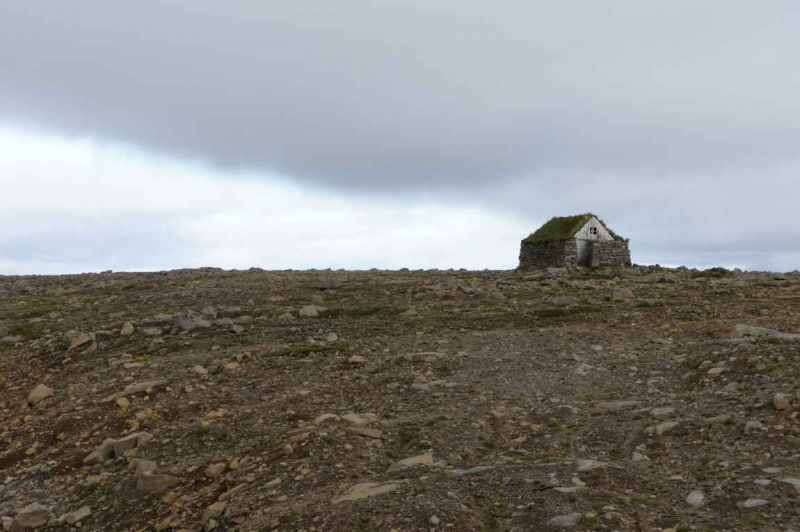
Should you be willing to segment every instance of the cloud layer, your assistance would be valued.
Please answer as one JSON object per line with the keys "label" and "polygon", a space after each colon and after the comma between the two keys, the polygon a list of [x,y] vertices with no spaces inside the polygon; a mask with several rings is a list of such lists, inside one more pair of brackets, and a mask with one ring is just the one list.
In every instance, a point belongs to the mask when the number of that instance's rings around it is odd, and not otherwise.
{"label": "cloud layer", "polygon": [[[17,156],[3,168],[5,216],[21,216],[27,231],[4,236],[3,261],[40,268],[181,266],[185,262],[243,266],[249,260],[271,267],[416,265],[481,266],[472,255],[449,249],[437,235],[450,234],[449,243],[474,230],[487,267],[514,266],[517,241],[550,215],[595,211],[633,241],[635,261],[706,266],[720,264],[753,268],[790,269],[800,268],[800,229],[795,220],[800,194],[800,78],[800,12],[789,0],[645,3],[633,0],[552,2],[444,0],[433,2],[340,0],[97,2],[74,0],[56,3],[11,1],[0,4],[0,128],[47,133],[24,142],[38,154],[23,161]],[[307,250],[280,239],[282,254],[265,255],[255,242],[286,224],[287,216],[304,229],[289,236],[302,242],[312,226],[336,229]],[[69,158],[102,152],[105,167],[81,164],[56,174],[39,160],[43,149]],[[410,226],[408,261],[374,253],[383,234],[399,240]],[[135,241],[146,233],[151,255],[125,252],[124,241]],[[68,250],[44,244],[53,235],[82,244]],[[260,212],[251,201],[274,197],[283,199]],[[146,161],[118,148],[122,144],[150,154]],[[29,195],[31,182],[60,193]],[[458,228],[453,234],[432,227],[453,219]],[[494,260],[492,237],[503,244],[503,260]],[[98,247],[98,223],[112,235]],[[136,208],[117,208],[125,198],[138,198]],[[344,248],[365,250],[362,255],[336,252]],[[71,140],[60,146],[53,135]],[[291,200],[292,214],[281,210]]]}

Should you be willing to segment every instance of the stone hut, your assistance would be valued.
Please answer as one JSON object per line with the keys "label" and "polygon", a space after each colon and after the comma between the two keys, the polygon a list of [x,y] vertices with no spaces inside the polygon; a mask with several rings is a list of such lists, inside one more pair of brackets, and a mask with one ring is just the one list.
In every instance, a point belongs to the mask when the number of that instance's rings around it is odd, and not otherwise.
{"label": "stone hut", "polygon": [[606,226],[604,222],[591,213],[579,215],[553,218],[521,242],[519,270],[543,269],[549,267],[586,266],[593,267],[631,265],[629,241],[616,234]]}

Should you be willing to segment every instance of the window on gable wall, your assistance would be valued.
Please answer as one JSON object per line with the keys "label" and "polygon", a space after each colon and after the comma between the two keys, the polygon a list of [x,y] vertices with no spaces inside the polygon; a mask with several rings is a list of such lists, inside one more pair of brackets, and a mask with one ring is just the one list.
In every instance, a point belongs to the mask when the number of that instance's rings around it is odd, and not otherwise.
{"label": "window on gable wall", "polygon": [[590,234],[593,235],[597,235],[598,233],[597,228],[595,227],[591,227],[590,230]]}

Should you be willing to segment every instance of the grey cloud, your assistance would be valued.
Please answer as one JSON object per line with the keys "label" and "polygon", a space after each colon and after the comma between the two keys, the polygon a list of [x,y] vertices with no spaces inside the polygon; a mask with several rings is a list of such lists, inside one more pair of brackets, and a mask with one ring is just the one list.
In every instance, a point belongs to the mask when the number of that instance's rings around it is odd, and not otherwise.
{"label": "grey cloud", "polygon": [[235,171],[275,172],[297,181],[350,193],[414,195],[509,212],[537,222],[555,214],[595,211],[634,242],[639,261],[695,264],[742,263],[751,268],[797,268],[800,232],[794,219],[800,197],[800,69],[800,14],[793,0],[666,2],[572,0],[563,2],[440,0],[434,2],[329,0],[81,2],[0,2],[0,124],[20,124],[68,135],[132,144],[153,152],[213,165],[234,176]]}
{"label": "grey cloud", "polygon": [[193,2],[4,2],[0,7],[0,118],[68,133],[133,143],[154,150],[236,169],[272,170],[320,184],[364,190],[477,185],[549,169],[620,172],[718,170],[794,158],[800,141],[800,72],[795,67],[800,51],[800,15],[791,2],[677,2],[664,3],[575,1],[543,4],[525,1],[324,1],[216,2],[201,0]]}

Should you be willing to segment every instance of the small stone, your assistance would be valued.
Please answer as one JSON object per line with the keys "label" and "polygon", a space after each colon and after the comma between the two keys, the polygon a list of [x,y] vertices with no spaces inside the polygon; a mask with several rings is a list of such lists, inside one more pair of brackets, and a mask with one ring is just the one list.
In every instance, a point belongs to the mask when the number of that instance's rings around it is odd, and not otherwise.
{"label": "small stone", "polygon": [[441,520],[435,515],[431,517],[429,521],[432,525],[439,525],[441,522]]}
{"label": "small stone", "polygon": [[234,333],[235,334],[239,334],[244,333],[246,329],[242,326],[237,324],[235,324],[230,327],[230,331]]}
{"label": "small stone", "polygon": [[634,299],[634,294],[632,290],[628,288],[620,287],[613,287],[610,299],[612,302],[621,301],[630,301]]}
{"label": "small stone", "polygon": [[123,397],[119,397],[121,398],[116,399],[115,403],[124,411],[126,411],[130,406],[130,402],[127,398]]}
{"label": "small stone", "polygon": [[407,458],[394,463],[389,467],[388,472],[390,472],[408,468],[418,466],[430,466],[434,464],[434,459],[431,453],[425,454]]}
{"label": "small stone", "polygon": [[645,455],[641,453],[634,451],[632,454],[632,461],[635,462],[649,461],[651,459]]}
{"label": "small stone", "polygon": [[673,407],[656,407],[651,410],[650,413],[651,416],[661,419],[668,417],[675,412],[676,409]]}
{"label": "small stone", "polygon": [[298,313],[300,317],[312,318],[317,317],[323,312],[329,310],[325,307],[313,305],[308,305],[303,307],[302,307]]}
{"label": "small stone", "polygon": [[779,411],[786,410],[791,408],[791,404],[787,395],[782,393],[776,393],[773,398],[773,405],[775,409]]}
{"label": "small stone", "polygon": [[347,362],[352,365],[363,365],[367,363],[367,359],[364,357],[360,355],[354,355],[349,358]]}
{"label": "small stone", "polygon": [[77,510],[65,515],[64,519],[68,524],[72,525],[91,515],[91,509],[87,506],[83,506]]}
{"label": "small stone", "polygon": [[564,515],[558,516],[552,518],[548,521],[548,525],[554,526],[565,527],[569,527],[576,526],[582,520],[583,516],[581,513],[572,513]]}
{"label": "small stone", "polygon": [[551,302],[554,306],[563,307],[568,306],[575,305],[579,303],[579,299],[574,296],[559,296],[552,299]]}
{"label": "small stone", "polygon": [[205,471],[205,476],[209,478],[217,478],[221,476],[225,471],[227,467],[225,463],[218,463],[209,466]]}
{"label": "small stone", "polygon": [[188,313],[180,313],[175,316],[173,323],[176,331],[187,332],[191,331],[194,327],[194,323],[191,317]]}
{"label": "small stone", "polygon": [[751,434],[763,428],[763,424],[756,420],[751,420],[746,422],[744,429],[745,434]]}
{"label": "small stone", "polygon": [[90,335],[84,332],[79,332],[74,334],[70,338],[70,342],[68,350],[72,350],[92,342],[92,339]]}
{"label": "small stone", "polygon": [[206,368],[200,365],[196,365],[192,367],[191,371],[196,374],[201,375],[207,375],[209,372]]}
{"label": "small stone", "polygon": [[657,436],[661,436],[666,434],[674,430],[680,423],[674,422],[665,422],[649,428],[645,431],[650,434],[654,434]]}
{"label": "small stone", "polygon": [[792,485],[799,494],[800,492],[800,478],[796,478],[791,477],[787,478],[780,479],[780,482],[786,483]]}
{"label": "small stone", "polygon": [[711,377],[717,377],[721,375],[725,370],[725,368],[720,366],[719,366],[711,368],[707,371],[707,375]]}
{"label": "small stone", "polygon": [[207,507],[202,516],[202,521],[204,524],[208,522],[212,519],[215,519],[221,516],[227,506],[227,503],[223,501],[219,501]]}
{"label": "small stone", "polygon": [[339,340],[339,335],[335,333],[332,332],[327,335],[326,340],[328,343],[335,342]]}
{"label": "small stone", "polygon": [[156,462],[149,460],[138,460],[136,464],[135,473],[137,475],[141,475],[147,473],[152,473],[158,469]]}
{"label": "small stone", "polygon": [[328,421],[340,421],[340,416],[333,414],[327,413],[319,416],[314,419],[313,422],[316,425],[321,425]]}
{"label": "small stone", "polygon": [[129,336],[133,334],[134,334],[135,330],[134,325],[130,322],[126,322],[122,327],[120,331],[120,335],[123,336]]}
{"label": "small stone", "polygon": [[579,459],[577,465],[578,465],[577,472],[598,472],[608,468],[610,465],[604,462],[590,459]]}
{"label": "small stone", "polygon": [[55,391],[51,388],[43,384],[39,384],[34,388],[30,391],[27,397],[28,402],[31,406],[35,406],[41,402],[45,399],[54,395]]}
{"label": "small stone", "polygon": [[748,499],[740,504],[745,508],[755,508],[764,506],[769,504],[768,500],[760,499]]}
{"label": "small stone", "polygon": [[701,506],[705,500],[705,496],[703,492],[699,490],[692,491],[687,497],[686,502],[690,505],[696,507]]}
{"label": "small stone", "polygon": [[236,494],[242,491],[247,488],[248,484],[246,483],[242,483],[221,494],[218,498],[219,501],[226,501]]}

